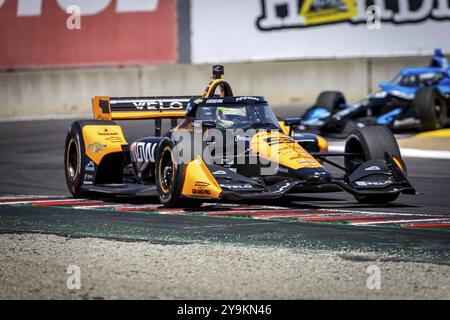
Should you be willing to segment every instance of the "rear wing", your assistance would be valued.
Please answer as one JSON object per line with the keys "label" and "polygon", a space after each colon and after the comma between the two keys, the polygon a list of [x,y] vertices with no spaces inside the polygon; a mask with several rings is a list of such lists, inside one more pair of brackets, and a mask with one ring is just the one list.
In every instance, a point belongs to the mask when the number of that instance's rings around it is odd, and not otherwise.
{"label": "rear wing", "polygon": [[172,119],[183,118],[186,113],[186,109],[189,102],[193,97],[189,96],[169,97],[97,97],[92,98],[93,114],[95,120],[105,120],[109,121],[116,120],[160,119]]}
{"label": "rear wing", "polygon": [[186,117],[186,109],[189,102],[193,97],[188,96],[170,97],[97,97],[92,98],[93,114],[95,120],[105,120],[109,121],[116,120],[136,120],[151,119],[155,120],[155,136],[161,136],[162,130],[162,119],[170,119],[171,129],[177,126],[178,119]]}

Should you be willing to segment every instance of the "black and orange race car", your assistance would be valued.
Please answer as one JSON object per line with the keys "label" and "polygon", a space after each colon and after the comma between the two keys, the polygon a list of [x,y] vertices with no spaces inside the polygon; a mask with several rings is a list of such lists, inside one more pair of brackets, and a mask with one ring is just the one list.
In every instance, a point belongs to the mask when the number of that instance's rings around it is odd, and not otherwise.
{"label": "black and orange race car", "polygon": [[[408,181],[406,167],[395,139],[389,130],[379,125],[355,130],[348,136],[344,153],[328,153],[328,142],[317,134],[295,133],[293,129],[301,119],[289,119],[278,121],[267,101],[262,96],[234,96],[230,84],[221,78],[224,72],[223,66],[213,66],[213,79],[202,96],[184,97],[134,97],[127,98],[93,97],[93,120],[75,122],[69,127],[65,147],[65,173],[68,187],[73,196],[95,196],[102,193],[145,197],[158,196],[161,203],[167,206],[197,206],[208,200],[277,198],[289,193],[345,191],[353,195],[361,203],[386,203],[394,201],[401,193],[414,194],[415,190]],[[155,133],[151,136],[146,136],[130,144],[126,140],[120,126],[113,121],[133,119],[147,119],[155,121]],[[169,120],[172,130],[162,133],[162,120]],[[332,173],[324,167],[326,163],[340,170],[341,174]],[[331,161],[332,157],[344,157],[344,165]]]}

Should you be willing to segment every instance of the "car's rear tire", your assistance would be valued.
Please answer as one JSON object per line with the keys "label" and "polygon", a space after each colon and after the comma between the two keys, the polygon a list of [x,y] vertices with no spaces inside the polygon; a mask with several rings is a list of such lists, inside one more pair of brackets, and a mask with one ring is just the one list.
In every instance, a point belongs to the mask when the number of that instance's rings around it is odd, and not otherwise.
{"label": "car's rear tire", "polygon": [[165,207],[173,207],[196,208],[201,206],[203,202],[199,200],[182,198],[182,190],[183,186],[185,165],[177,162],[173,150],[174,146],[170,139],[164,137],[161,141],[158,147],[157,157],[156,155],[155,177],[156,187],[158,192],[159,200]]}
{"label": "car's rear tire", "polygon": [[346,100],[344,95],[342,92],[332,91],[326,91],[321,93],[317,99],[315,106],[317,107],[321,107],[326,109],[330,112],[333,113],[337,111],[342,104],[346,104]]}
{"label": "car's rear tire", "polygon": [[[396,140],[392,133],[387,127],[379,126],[369,126],[371,127],[360,128],[353,131],[347,139],[345,148],[345,152],[355,154],[350,156],[345,156],[345,168],[350,173],[355,171],[362,164],[370,160],[385,160],[385,153],[389,153],[401,166],[402,171],[406,174],[406,167],[401,157],[400,149]],[[393,202],[398,198],[399,194],[375,194],[377,195],[355,196],[356,200],[361,203],[382,204]]]}
{"label": "car's rear tire", "polygon": [[84,144],[82,140],[82,134],[80,125],[76,122],[74,122],[69,129],[66,137],[65,148],[65,155],[64,157],[66,182],[69,190],[74,197],[79,197],[86,194],[82,189],[83,179],[85,168],[83,164]]}
{"label": "car's rear tire", "polygon": [[444,97],[440,93],[438,90],[432,87],[426,87],[418,90],[415,97],[413,104],[417,113],[417,115],[421,122],[421,129],[424,131],[430,131],[440,129],[444,127],[446,123],[447,117],[448,107]]}

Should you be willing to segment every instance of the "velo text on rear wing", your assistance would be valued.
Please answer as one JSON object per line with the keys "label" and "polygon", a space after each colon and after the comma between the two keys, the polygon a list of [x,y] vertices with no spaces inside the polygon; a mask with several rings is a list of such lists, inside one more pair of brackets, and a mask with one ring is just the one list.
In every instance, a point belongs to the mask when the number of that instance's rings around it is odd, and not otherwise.
{"label": "velo text on rear wing", "polygon": [[116,120],[140,120],[151,119],[155,121],[155,136],[160,136],[162,132],[162,119],[170,119],[170,124],[171,128],[177,127],[177,120],[185,117],[186,113],[186,109],[191,99],[196,97],[188,96],[158,97],[115,97],[97,96],[92,99],[93,115],[95,120],[111,121]]}

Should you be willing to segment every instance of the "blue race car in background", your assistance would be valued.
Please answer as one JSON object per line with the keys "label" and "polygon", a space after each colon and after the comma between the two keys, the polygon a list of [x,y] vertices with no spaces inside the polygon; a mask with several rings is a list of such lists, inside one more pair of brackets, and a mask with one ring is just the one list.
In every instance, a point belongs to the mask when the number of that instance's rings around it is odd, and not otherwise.
{"label": "blue race car in background", "polygon": [[374,93],[359,103],[353,104],[347,104],[343,93],[331,91],[322,92],[319,96],[315,105],[307,110],[301,118],[299,122],[301,129],[320,131],[323,134],[345,134],[358,127],[363,127],[371,125],[386,125],[392,130],[413,130],[426,131],[439,129],[446,126],[448,110],[450,106],[450,70],[448,62],[440,49],[436,49],[435,54],[429,66],[422,68],[406,68],[400,71],[399,75],[391,82],[380,83],[380,90]]}

